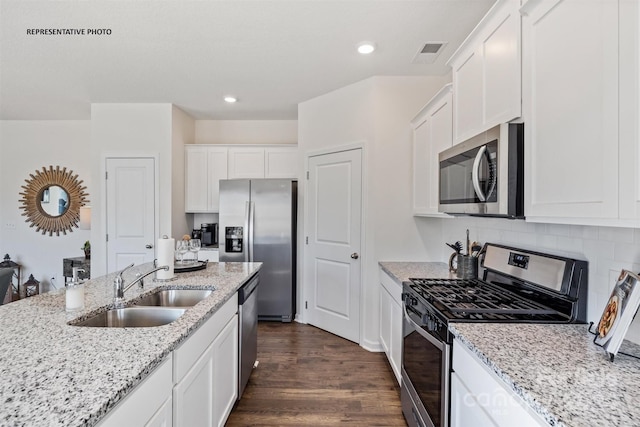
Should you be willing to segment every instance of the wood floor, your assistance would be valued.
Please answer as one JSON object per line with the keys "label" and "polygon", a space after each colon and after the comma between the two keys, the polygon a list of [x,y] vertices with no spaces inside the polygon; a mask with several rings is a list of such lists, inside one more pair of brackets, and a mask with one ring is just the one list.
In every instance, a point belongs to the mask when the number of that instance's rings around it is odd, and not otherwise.
{"label": "wood floor", "polygon": [[355,426],[406,426],[401,410],[398,385],[386,360],[384,353],[371,353],[355,344],[312,326],[295,323],[260,322],[258,329],[258,366],[253,372],[242,398],[232,412],[226,426],[334,426],[340,424],[347,424]]}

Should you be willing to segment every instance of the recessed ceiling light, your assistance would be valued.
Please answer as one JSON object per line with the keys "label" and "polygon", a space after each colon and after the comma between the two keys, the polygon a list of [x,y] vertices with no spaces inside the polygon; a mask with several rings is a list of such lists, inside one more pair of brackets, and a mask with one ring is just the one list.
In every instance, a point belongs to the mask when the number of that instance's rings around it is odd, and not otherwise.
{"label": "recessed ceiling light", "polygon": [[363,42],[358,45],[357,49],[360,54],[366,55],[371,53],[375,51],[376,47],[375,43],[371,42]]}
{"label": "recessed ceiling light", "polygon": [[232,96],[225,96],[224,99],[225,102],[229,103],[233,103],[237,102],[237,98]]}

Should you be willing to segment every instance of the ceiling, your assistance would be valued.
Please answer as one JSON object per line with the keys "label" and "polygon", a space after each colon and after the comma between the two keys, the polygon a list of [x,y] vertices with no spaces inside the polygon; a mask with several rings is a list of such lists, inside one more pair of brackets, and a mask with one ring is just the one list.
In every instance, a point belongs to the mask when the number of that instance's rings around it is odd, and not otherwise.
{"label": "ceiling", "polygon": [[[296,119],[298,103],[375,75],[442,75],[450,72],[445,62],[490,7],[494,0],[272,0],[146,1],[130,0],[58,1],[0,0],[0,120],[47,120],[90,119],[90,103],[173,103],[196,119]],[[413,59],[425,42],[448,42],[433,64],[415,64]],[[29,29],[84,29],[85,35],[28,35]],[[356,52],[356,45],[364,40],[376,42],[378,50],[365,57]],[[109,29],[110,35],[87,34],[87,29]],[[239,102],[227,105],[222,99],[227,94],[235,95]]]}

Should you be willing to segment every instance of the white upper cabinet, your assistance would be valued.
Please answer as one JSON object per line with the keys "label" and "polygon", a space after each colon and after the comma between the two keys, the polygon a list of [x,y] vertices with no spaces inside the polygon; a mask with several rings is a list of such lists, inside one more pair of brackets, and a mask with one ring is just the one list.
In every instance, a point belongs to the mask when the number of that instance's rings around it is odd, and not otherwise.
{"label": "white upper cabinet", "polygon": [[620,219],[640,228],[640,166],[640,113],[640,3],[636,1],[621,1],[620,5],[619,22],[620,40],[619,71],[620,85],[619,102],[620,108],[619,115],[619,133],[620,145],[619,149],[620,191]]}
{"label": "white upper cabinet", "polygon": [[298,162],[297,157],[298,151],[297,146],[293,147],[266,147],[264,155],[265,169],[265,178],[298,178]]}
{"label": "white upper cabinet", "polygon": [[626,219],[626,225],[638,225],[638,119],[638,2],[610,0],[587,1],[565,0],[531,0],[522,6],[523,28],[523,112],[525,123],[525,214],[529,221],[606,225],[619,225]]}
{"label": "white upper cabinet", "polygon": [[240,179],[265,178],[265,149],[262,147],[235,147],[229,148],[228,155],[228,179]]}
{"label": "white upper cabinet", "polygon": [[219,209],[218,201],[219,197],[219,180],[227,178],[227,147],[196,145],[187,145],[185,148],[185,212],[217,212]]}
{"label": "white upper cabinet", "polygon": [[234,146],[194,144],[185,146],[185,212],[194,213],[219,212],[219,180],[224,179],[286,178],[297,179],[298,166],[297,155],[298,151],[297,146]]}
{"label": "white upper cabinet", "polygon": [[454,143],[461,142],[501,123],[507,122],[521,116],[521,21],[519,11],[519,0],[500,0],[496,3],[448,61],[448,65],[452,66],[453,82],[453,107]]}
{"label": "white upper cabinet", "polygon": [[440,152],[452,146],[452,133],[453,129],[452,120],[453,103],[452,98],[452,85],[448,84],[435,95],[416,116],[412,121],[413,131],[413,212],[415,216],[447,216],[438,212],[439,186],[439,163],[438,156]]}

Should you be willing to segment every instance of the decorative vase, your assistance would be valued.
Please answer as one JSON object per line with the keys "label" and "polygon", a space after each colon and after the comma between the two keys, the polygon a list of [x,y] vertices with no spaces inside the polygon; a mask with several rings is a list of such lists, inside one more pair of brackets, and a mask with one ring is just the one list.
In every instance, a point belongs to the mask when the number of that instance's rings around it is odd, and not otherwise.
{"label": "decorative vase", "polygon": [[89,249],[85,249],[84,251],[85,255],[85,259],[90,259],[91,255],[91,250]]}

